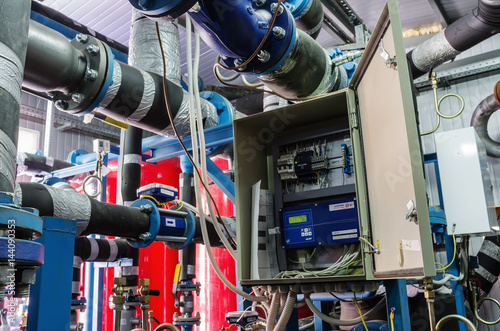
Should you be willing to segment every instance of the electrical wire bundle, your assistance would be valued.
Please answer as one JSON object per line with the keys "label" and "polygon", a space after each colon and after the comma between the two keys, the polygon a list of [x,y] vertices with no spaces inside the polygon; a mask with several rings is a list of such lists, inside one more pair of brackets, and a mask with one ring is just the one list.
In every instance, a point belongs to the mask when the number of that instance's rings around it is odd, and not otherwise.
{"label": "electrical wire bundle", "polygon": [[347,267],[359,259],[359,252],[356,248],[356,245],[350,245],[349,247],[339,259],[329,267],[325,269],[314,271],[305,269],[305,263],[302,264],[302,270],[283,271],[277,274],[275,278],[279,278],[283,279],[290,278],[321,277],[326,277],[333,276],[339,273],[339,272],[347,269]]}

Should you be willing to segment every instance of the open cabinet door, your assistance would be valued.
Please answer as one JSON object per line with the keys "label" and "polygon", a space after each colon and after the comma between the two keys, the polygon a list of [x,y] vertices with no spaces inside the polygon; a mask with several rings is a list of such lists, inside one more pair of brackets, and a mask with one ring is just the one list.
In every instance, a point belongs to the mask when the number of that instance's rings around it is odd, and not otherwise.
{"label": "open cabinet door", "polygon": [[368,221],[371,232],[370,240],[380,249],[380,254],[372,254],[373,278],[400,278],[420,276],[433,276],[435,272],[433,251],[425,187],[423,165],[413,92],[403,41],[397,1],[389,0],[369,42],[351,83],[350,87],[357,100],[351,100],[352,104],[356,104],[357,122],[353,131],[359,136],[361,143],[361,160],[363,171],[359,172],[364,178],[367,205]]}

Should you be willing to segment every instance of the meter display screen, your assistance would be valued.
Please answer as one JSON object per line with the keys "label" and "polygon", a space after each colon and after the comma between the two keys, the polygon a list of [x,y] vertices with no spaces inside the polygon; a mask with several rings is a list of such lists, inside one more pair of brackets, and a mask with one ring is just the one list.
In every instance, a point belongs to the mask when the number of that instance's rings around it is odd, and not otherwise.
{"label": "meter display screen", "polygon": [[297,216],[293,216],[289,217],[288,222],[289,220],[289,224],[293,224],[307,222],[307,215],[299,215]]}

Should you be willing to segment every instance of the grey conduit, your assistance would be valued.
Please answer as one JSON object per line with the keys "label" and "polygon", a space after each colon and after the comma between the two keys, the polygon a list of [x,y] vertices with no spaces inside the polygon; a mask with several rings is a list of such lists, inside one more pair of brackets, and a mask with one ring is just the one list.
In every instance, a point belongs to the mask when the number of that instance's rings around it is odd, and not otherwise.
{"label": "grey conduit", "polygon": [[276,331],[281,331],[285,330],[287,324],[292,314],[296,301],[297,297],[297,293],[290,291],[288,294],[286,302],[282,313],[275,328],[273,329]]}
{"label": "grey conduit", "polygon": [[500,90],[500,81],[496,86],[496,93],[487,97],[477,106],[472,116],[471,120],[471,124],[475,129],[478,135],[484,144],[487,152],[487,155],[493,157],[500,158],[500,142],[494,141],[488,133],[488,122],[491,116],[495,112],[500,108],[500,98],[499,100],[500,93],[498,93]]}
{"label": "grey conduit", "polygon": [[447,61],[452,59],[462,52],[492,36],[500,31],[500,0],[479,0],[478,7],[468,14],[454,22],[444,30],[424,42],[408,53],[407,56],[412,72],[414,79],[429,72],[430,68],[434,68]]}
{"label": "grey conduit", "polygon": [[274,293],[272,299],[271,308],[268,317],[266,327],[266,329],[271,331],[274,330],[276,320],[280,306],[280,301],[281,294],[279,293]]}

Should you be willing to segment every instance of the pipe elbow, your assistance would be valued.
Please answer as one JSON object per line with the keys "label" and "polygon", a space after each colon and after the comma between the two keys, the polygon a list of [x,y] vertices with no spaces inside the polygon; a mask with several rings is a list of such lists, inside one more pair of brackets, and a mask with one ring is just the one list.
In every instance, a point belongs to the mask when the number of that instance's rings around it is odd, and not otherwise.
{"label": "pipe elbow", "polygon": [[[472,116],[471,120],[471,124],[475,129],[479,137],[484,144],[486,149],[487,155],[496,158],[500,158],[500,143],[492,139],[488,133],[488,122],[490,118],[493,113],[500,109],[500,104],[499,100],[495,94],[489,96],[480,103],[476,108]],[[496,86],[499,86],[498,82]]]}

